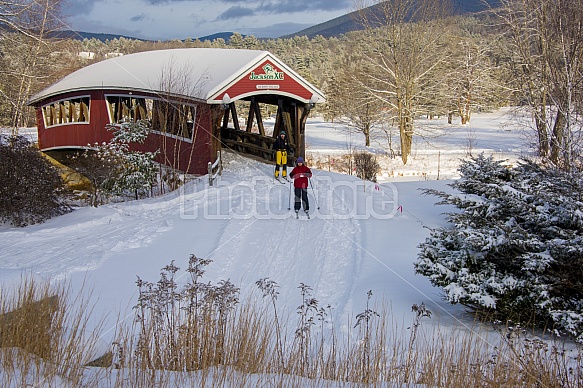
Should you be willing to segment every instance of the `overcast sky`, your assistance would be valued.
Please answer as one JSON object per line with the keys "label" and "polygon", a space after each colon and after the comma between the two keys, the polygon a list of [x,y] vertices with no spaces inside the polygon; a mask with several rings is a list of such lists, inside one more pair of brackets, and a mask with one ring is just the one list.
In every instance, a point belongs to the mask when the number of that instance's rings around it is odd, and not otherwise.
{"label": "overcast sky", "polygon": [[64,10],[70,29],[87,32],[119,34],[139,38],[157,40],[196,38],[222,32],[239,32],[243,34],[251,34],[257,37],[276,37],[299,31],[310,26],[321,23],[353,11],[353,0],[221,0],[217,1],[203,0],[70,0]]}

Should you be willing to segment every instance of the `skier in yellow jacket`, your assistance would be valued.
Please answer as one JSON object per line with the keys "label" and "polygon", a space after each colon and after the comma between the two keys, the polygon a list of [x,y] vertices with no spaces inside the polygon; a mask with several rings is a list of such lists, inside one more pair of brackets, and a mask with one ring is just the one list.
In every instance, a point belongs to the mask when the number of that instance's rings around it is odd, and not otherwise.
{"label": "skier in yellow jacket", "polygon": [[281,169],[281,176],[287,179],[287,156],[289,152],[289,143],[285,131],[281,131],[278,137],[273,144],[273,148],[276,152],[276,164],[274,173],[276,178],[279,178],[280,170]]}

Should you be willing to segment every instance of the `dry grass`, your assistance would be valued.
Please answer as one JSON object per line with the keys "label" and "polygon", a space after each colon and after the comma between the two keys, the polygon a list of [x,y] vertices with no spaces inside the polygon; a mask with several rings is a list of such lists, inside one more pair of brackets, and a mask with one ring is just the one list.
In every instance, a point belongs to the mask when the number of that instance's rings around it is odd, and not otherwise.
{"label": "dry grass", "polygon": [[62,285],[52,286],[47,282],[35,280],[31,277],[22,279],[19,287],[15,289],[0,289],[0,364],[2,368],[0,383],[3,387],[15,386],[44,385],[46,381],[60,379],[74,385],[80,383],[83,378],[83,366],[94,353],[94,345],[97,341],[97,332],[86,332],[91,310],[87,299],[72,299],[68,288]]}
{"label": "dry grass", "polygon": [[[328,312],[310,296],[310,288],[304,285],[301,292],[304,303],[294,312],[278,312],[276,285],[272,282],[270,289],[263,288],[264,298],[250,298],[241,303],[232,299],[238,291],[221,284],[215,288],[198,280],[204,271],[195,266],[199,272],[192,278],[198,292],[189,294],[188,301],[197,298],[196,305],[183,303],[178,295],[186,295],[174,285],[171,276],[166,277],[166,287],[151,291],[138,307],[134,324],[118,326],[118,345],[87,368],[87,361],[98,334],[85,335],[89,309],[86,301],[71,300],[66,289],[26,279],[12,297],[3,289],[0,316],[0,383],[3,387],[18,386],[57,386],[115,387],[234,386],[245,387],[266,386],[281,387],[304,386],[323,387],[336,385],[357,386],[404,386],[416,384],[444,387],[583,387],[583,366],[580,349],[569,352],[562,346],[538,340],[519,328],[502,328],[498,334],[491,329],[478,326],[475,330],[456,330],[429,323],[430,313],[419,306],[414,311],[409,328],[397,323],[385,303],[371,305],[340,331]],[[154,292],[165,294],[163,304]],[[233,302],[225,305],[225,297]]]}

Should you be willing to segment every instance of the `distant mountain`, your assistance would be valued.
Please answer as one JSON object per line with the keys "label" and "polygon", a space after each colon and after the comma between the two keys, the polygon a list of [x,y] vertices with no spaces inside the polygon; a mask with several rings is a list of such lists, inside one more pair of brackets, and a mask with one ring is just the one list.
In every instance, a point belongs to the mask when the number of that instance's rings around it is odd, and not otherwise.
{"label": "distant mountain", "polygon": [[290,38],[296,36],[305,36],[312,38],[318,35],[328,38],[345,34],[351,31],[357,31],[363,29],[357,18],[357,12],[352,12],[319,24],[318,24],[292,34],[282,36],[281,39]]}
{"label": "distant mountain", "polygon": [[[55,38],[81,40],[94,38],[103,42],[110,40],[118,39],[122,37],[128,39],[144,41],[152,41],[148,40],[116,34],[100,33],[94,33],[79,31],[65,30],[54,32],[51,36]],[[222,38],[226,41],[228,41],[234,32],[221,32],[210,35],[197,38],[201,41],[214,40],[218,38]]]}
{"label": "distant mountain", "polygon": [[[487,10],[489,8],[488,5],[484,4],[484,0],[454,0],[455,14],[461,15],[466,14],[479,12]],[[500,0],[486,0],[490,7],[494,8],[500,6]]]}
{"label": "distant mountain", "polygon": [[[351,31],[363,30],[363,26],[359,22],[358,11],[352,12],[294,33],[283,36],[280,38],[288,38],[296,36],[305,36],[312,38],[318,35],[328,38],[341,35]],[[474,13],[486,10],[488,7],[483,0],[454,0],[454,13],[457,15],[462,15]],[[496,7],[500,5],[500,0],[486,0],[491,7]],[[370,12],[374,14],[376,6],[366,8],[366,12]]]}
{"label": "distant mountain", "polygon": [[[224,39],[227,43],[229,41],[234,32],[219,32],[221,33],[216,33],[214,34],[201,37],[198,38],[198,40],[203,41],[211,41],[220,38]],[[246,36],[242,34],[243,38],[244,37]]]}

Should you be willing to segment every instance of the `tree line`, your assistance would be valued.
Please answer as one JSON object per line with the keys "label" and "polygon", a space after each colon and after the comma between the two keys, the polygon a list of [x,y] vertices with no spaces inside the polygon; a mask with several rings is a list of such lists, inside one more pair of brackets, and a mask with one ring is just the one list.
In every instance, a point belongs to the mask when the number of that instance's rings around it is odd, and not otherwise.
{"label": "tree line", "polygon": [[[410,154],[413,136],[421,136],[414,123],[419,116],[447,116],[450,123],[455,116],[463,124],[470,121],[473,112],[492,110],[504,106],[522,107],[532,114],[535,149],[542,158],[566,169],[581,166],[581,115],[583,68],[583,5],[565,0],[502,0],[500,7],[472,16],[453,16],[451,1],[409,0],[375,1],[377,13],[365,12],[371,4],[363,2],[356,4],[364,29],[332,38],[299,36],[283,39],[261,39],[234,33],[228,41],[221,38],[210,41],[191,39],[153,42],[122,38],[102,42],[96,39],[73,40],[55,38],[55,33],[63,28],[61,13],[62,0],[37,0],[12,2],[0,1],[0,24],[6,26],[0,33],[0,126],[17,129],[35,125],[34,111],[25,104],[30,96],[75,70],[113,55],[172,48],[206,47],[268,50],[281,59],[327,95],[328,102],[317,110],[328,120],[343,121],[363,134],[369,146],[372,131],[386,130],[398,135],[399,145],[388,144],[390,151],[401,156],[404,164]],[[78,55],[82,52],[92,52],[91,60]]]}

